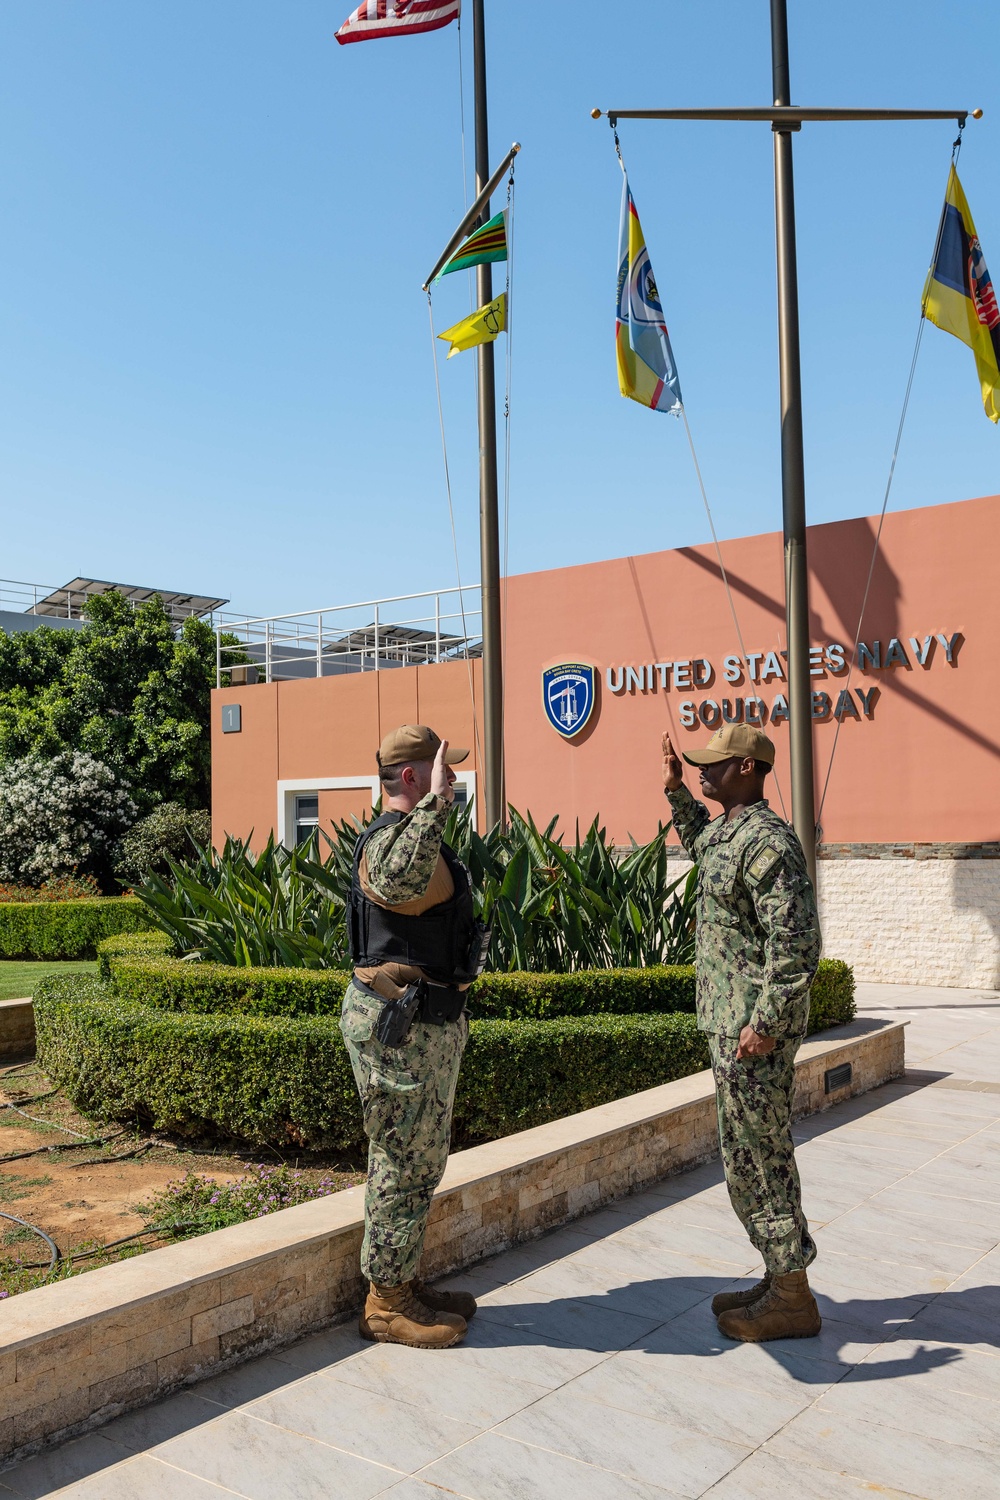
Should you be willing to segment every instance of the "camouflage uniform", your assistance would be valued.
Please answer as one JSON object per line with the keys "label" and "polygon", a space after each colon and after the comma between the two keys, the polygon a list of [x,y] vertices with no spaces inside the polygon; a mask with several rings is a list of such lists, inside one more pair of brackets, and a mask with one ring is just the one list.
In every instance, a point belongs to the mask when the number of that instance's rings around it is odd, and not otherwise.
{"label": "camouflage uniform", "polygon": [[[794,1058],[808,1023],[809,993],[820,955],[820,937],[814,893],[796,833],[761,800],[728,821],[723,815],[712,820],[706,807],[683,786],[669,794],[675,828],[686,851],[699,865],[696,953],[698,1026],[709,1035],[717,1098],[721,1150],[730,1197],[737,1214],[773,1276],[804,1269],[817,1254],[801,1206],[801,1196],[791,1134]],[[770,1054],[736,1060],[739,1035],[745,1025],[778,1041]]]}
{"label": "camouflage uniform", "polygon": [[[361,1261],[363,1273],[378,1286],[396,1287],[416,1277],[432,1195],[443,1174],[449,1151],[452,1113],[460,1063],[468,1035],[466,1016],[439,1026],[415,1019],[403,1044],[385,1048],[373,1033],[382,1003],[353,982],[346,991],[340,1024],[360,1095],[369,1149],[365,1205],[365,1230]],[[423,896],[437,870],[442,836],[450,805],[431,793],[397,824],[377,831],[365,846],[366,886],[384,905],[397,906]],[[391,963],[379,970],[379,987],[390,999],[419,973]]]}

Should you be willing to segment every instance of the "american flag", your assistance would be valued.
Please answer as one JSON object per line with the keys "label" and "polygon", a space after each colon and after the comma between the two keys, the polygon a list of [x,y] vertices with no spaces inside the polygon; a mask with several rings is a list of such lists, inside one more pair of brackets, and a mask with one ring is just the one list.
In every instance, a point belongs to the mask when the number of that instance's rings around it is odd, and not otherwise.
{"label": "american flag", "polygon": [[461,0],[364,0],[335,34],[338,42],[344,44],[374,38],[415,34],[443,27],[460,16]]}

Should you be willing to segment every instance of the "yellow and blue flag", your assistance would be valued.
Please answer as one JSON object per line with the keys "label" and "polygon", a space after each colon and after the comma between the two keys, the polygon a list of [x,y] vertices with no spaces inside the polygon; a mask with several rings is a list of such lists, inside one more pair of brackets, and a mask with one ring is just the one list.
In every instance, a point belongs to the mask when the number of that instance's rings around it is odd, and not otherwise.
{"label": "yellow and blue flag", "polygon": [[502,293],[497,297],[440,334],[437,338],[449,341],[451,345],[447,358],[451,358],[454,354],[495,340],[500,332],[505,329],[506,295]]}
{"label": "yellow and blue flag", "polygon": [[683,407],[679,379],[660,300],[641,226],[626,176],[624,184],[621,212],[617,293],[616,349],[620,393],[656,411],[679,413]]}
{"label": "yellow and blue flag", "polygon": [[950,170],[934,261],[929,271],[922,298],[923,315],[941,329],[954,335],[974,351],[986,415],[996,424],[1000,419],[1000,309],[967,201],[953,164]]}

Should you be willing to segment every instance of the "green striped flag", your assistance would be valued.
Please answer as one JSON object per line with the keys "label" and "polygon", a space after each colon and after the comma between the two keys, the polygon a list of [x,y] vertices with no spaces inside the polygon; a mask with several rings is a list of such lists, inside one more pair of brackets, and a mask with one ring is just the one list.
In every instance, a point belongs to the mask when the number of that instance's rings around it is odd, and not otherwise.
{"label": "green striped flag", "polygon": [[507,260],[506,213],[500,212],[474,231],[459,248],[454,257],[448,261],[435,279],[439,280],[444,275],[481,264],[503,261]]}

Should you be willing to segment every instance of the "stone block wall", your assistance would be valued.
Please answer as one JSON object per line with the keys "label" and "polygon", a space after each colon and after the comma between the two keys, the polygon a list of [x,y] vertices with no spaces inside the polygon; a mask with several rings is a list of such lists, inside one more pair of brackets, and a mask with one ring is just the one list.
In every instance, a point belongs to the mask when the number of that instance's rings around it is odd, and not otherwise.
{"label": "stone block wall", "polygon": [[[818,896],[825,956],[850,963],[858,981],[988,989],[1000,989],[1000,843],[822,845],[818,861]],[[671,874],[687,874],[691,863],[677,853],[671,859]]]}
{"label": "stone block wall", "polygon": [[819,896],[825,953],[850,963],[858,980],[968,988],[1000,989],[1000,859],[921,854],[912,850],[893,857],[821,858],[818,863]]}

